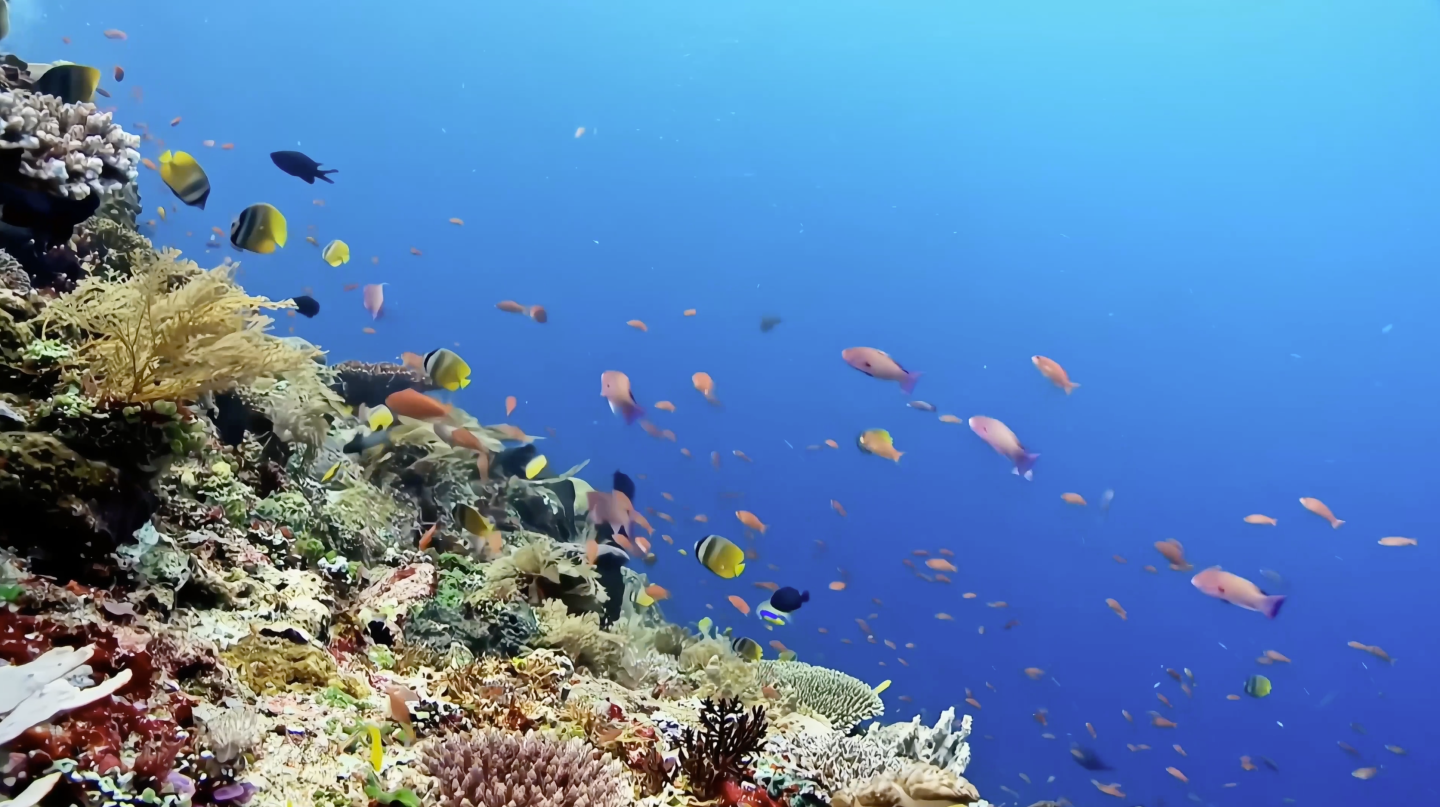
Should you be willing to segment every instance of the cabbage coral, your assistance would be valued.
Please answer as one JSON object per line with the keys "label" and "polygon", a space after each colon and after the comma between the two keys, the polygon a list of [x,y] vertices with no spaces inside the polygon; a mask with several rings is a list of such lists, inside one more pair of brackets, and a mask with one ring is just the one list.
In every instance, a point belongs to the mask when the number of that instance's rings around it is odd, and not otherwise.
{"label": "cabbage coral", "polygon": [[315,368],[312,354],[294,349],[264,331],[273,321],[259,312],[263,309],[291,308],[294,303],[250,296],[233,281],[234,264],[203,272],[193,262],[180,260],[178,251],[169,250],[141,257],[130,276],[112,280],[94,276],[83,280],[74,292],[57,300],[46,309],[46,324],[76,328],[88,338],[79,354],[89,365],[101,398],[136,403],[164,400],[192,400],[207,392],[224,391],[264,376]]}
{"label": "cabbage coral", "polygon": [[839,671],[795,661],[766,661],[757,662],[757,666],[761,680],[797,697],[801,704],[828,719],[834,728],[841,731],[847,731],[863,720],[884,714],[884,706],[878,694],[860,680]]}
{"label": "cabbage coral", "polygon": [[519,735],[487,730],[453,737],[425,746],[421,751],[421,764],[436,781],[425,803],[449,807],[618,807],[631,801],[622,791],[618,764],[581,740],[562,741],[535,732]]}

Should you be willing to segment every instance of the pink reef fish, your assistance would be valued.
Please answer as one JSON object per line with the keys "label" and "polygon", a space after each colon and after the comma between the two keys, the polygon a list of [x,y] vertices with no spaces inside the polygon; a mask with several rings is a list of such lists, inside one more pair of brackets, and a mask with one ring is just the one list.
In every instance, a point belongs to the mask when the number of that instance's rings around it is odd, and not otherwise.
{"label": "pink reef fish", "polygon": [[384,300],[383,289],[384,283],[379,284],[370,284],[365,286],[363,290],[363,302],[364,306],[372,315],[372,319],[377,319],[381,316]]}
{"label": "pink reef fish", "polygon": [[629,497],[619,490],[606,493],[591,490],[587,494],[590,521],[597,525],[608,524],[616,536],[622,533],[633,539],[636,525],[646,528],[647,533],[653,533],[653,529],[643,515],[636,511]]}
{"label": "pink reef fish", "polygon": [[1196,574],[1192,579],[1192,585],[1208,596],[1219,599],[1248,610],[1259,612],[1272,620],[1276,617],[1286,597],[1282,595],[1268,595],[1252,582],[1240,576],[1225,572],[1215,565]]}
{"label": "pink reef fish", "polygon": [[908,394],[912,393],[921,375],[920,372],[907,371],[885,352],[870,347],[852,347],[842,351],[842,359],[854,368],[872,377],[883,380],[899,382],[902,391]]}
{"label": "pink reef fish", "polygon": [[633,395],[628,377],[621,371],[604,371],[602,375],[602,396],[608,400],[613,413],[623,416],[627,424],[633,423],[644,415],[644,410],[636,401]]}
{"label": "pink reef fish", "polygon": [[1015,466],[1011,473],[1023,476],[1026,480],[1033,480],[1033,467],[1040,454],[1027,452],[1013,431],[1000,421],[986,416],[972,416],[968,421],[970,428],[997,452],[1011,460]]}

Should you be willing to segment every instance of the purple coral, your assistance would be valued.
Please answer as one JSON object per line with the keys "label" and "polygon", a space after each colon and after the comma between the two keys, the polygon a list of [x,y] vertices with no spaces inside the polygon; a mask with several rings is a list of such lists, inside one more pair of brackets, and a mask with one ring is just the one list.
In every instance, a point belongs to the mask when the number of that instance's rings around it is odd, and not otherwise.
{"label": "purple coral", "polygon": [[427,773],[437,780],[428,800],[444,807],[619,807],[630,800],[623,796],[618,763],[581,740],[562,741],[532,731],[522,736],[490,729],[456,736],[423,747],[420,760]]}

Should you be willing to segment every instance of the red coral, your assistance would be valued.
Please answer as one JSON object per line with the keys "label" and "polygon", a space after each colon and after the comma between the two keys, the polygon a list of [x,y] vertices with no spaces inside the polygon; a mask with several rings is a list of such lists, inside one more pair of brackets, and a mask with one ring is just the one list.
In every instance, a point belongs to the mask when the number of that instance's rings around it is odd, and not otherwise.
{"label": "red coral", "polygon": [[723,785],[721,791],[721,804],[727,807],[783,807],[770,797],[765,789],[747,784],[743,785],[727,779]]}

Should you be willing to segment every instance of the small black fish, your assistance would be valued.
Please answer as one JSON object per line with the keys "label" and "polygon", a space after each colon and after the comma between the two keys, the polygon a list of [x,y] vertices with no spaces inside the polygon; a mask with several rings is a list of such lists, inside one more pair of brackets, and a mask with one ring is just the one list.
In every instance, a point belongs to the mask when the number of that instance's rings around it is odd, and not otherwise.
{"label": "small black fish", "polygon": [[1262,756],[1259,758],[1266,767],[1275,772],[1279,771],[1278,767],[1275,762],[1266,757]]}
{"label": "small black fish", "polygon": [[320,311],[320,304],[312,297],[308,295],[293,297],[291,301],[295,303],[297,312],[307,318],[314,318]]}
{"label": "small black fish", "polygon": [[617,470],[614,474],[612,484],[613,490],[622,493],[633,502],[636,497],[636,490],[634,482],[627,475],[622,472]]}
{"label": "small black fish", "polygon": [[774,329],[774,327],[781,323],[782,319],[777,316],[762,316],[760,323],[760,330],[767,333]]}
{"label": "small black fish", "polygon": [[770,599],[770,604],[774,609],[788,614],[796,611],[806,602],[811,599],[808,591],[802,593],[793,587],[786,586],[776,590]]}
{"label": "small black fish", "polygon": [[1084,769],[1094,771],[1111,770],[1111,767],[1101,760],[1095,752],[1078,744],[1072,744],[1070,752],[1078,764]]}
{"label": "small black fish", "polygon": [[339,169],[320,169],[320,163],[298,151],[278,151],[270,153],[271,158],[275,165],[287,174],[301,179],[313,185],[317,178],[331,184],[335,183],[327,176]]}

